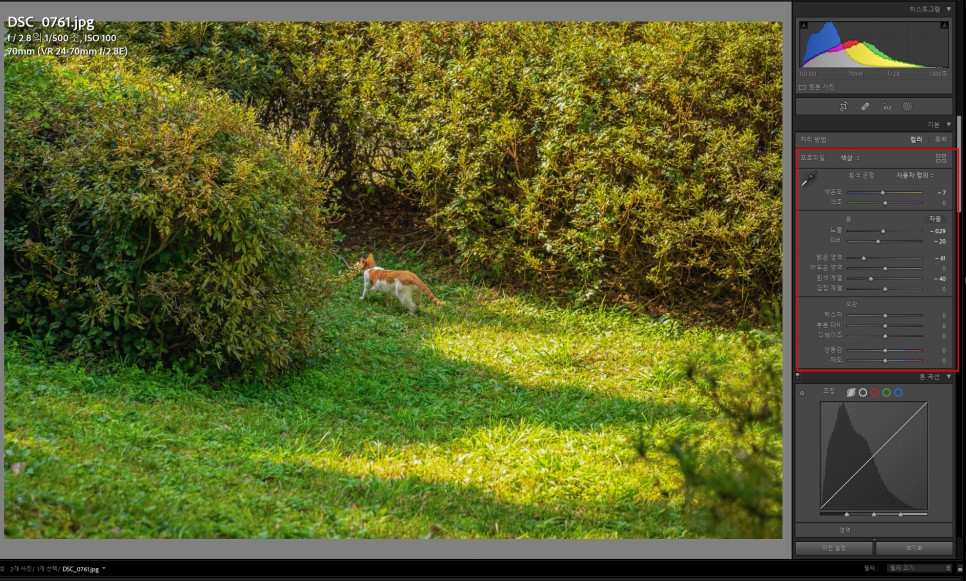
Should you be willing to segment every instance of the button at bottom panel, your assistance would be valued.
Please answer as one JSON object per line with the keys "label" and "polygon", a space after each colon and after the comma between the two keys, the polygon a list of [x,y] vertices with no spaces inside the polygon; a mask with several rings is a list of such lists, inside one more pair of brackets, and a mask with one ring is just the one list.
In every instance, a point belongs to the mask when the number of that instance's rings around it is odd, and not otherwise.
{"label": "button at bottom panel", "polygon": [[932,541],[904,542],[882,541],[876,543],[876,554],[879,556],[948,556],[952,555],[952,542]]}
{"label": "button at bottom panel", "polygon": [[850,542],[836,541],[811,541],[809,542],[796,542],[796,554],[800,556],[839,556],[843,557],[856,556],[872,556],[872,542],[848,541]]}

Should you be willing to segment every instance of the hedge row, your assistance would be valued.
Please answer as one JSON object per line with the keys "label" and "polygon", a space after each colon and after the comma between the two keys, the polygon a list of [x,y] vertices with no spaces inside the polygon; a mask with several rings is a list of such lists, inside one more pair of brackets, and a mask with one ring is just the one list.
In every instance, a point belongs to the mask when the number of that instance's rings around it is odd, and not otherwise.
{"label": "hedge row", "polygon": [[398,195],[418,206],[427,224],[446,240],[461,267],[488,280],[524,285],[582,301],[617,300],[647,303],[656,310],[716,311],[737,320],[781,292],[781,30],[779,23],[278,23],[209,24],[126,24],[123,32],[136,39],[160,65],[205,81],[260,107],[261,122],[270,125],[286,120],[312,130],[316,142],[335,151],[330,168],[347,196],[370,194],[371,211],[379,212],[378,199]]}

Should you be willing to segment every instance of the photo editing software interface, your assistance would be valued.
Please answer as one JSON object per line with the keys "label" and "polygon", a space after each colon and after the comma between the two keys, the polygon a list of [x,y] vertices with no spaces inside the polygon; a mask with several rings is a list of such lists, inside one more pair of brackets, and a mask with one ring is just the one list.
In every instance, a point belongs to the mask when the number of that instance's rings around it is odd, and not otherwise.
{"label": "photo editing software interface", "polygon": [[961,556],[962,462],[961,394],[956,388],[961,365],[960,176],[961,96],[962,52],[956,50],[955,4],[794,4],[793,148],[795,161],[794,210],[793,435],[793,533],[795,558],[877,557],[885,560]]}
{"label": "photo editing software interface", "polygon": [[[4,370],[4,536],[0,539],[0,578],[45,577],[45,576],[330,575],[333,572],[314,566],[326,560],[348,560],[367,563],[356,574],[430,574],[437,571],[451,574],[528,574],[525,569],[513,570],[511,560],[538,560],[547,564],[542,574],[609,575],[593,563],[606,559],[654,561],[629,573],[644,577],[658,575],[671,577],[720,575],[856,578],[873,576],[903,576],[908,578],[963,578],[962,514],[963,515],[962,291],[965,283],[962,269],[961,198],[962,107],[963,107],[963,2],[959,0],[899,0],[882,2],[633,3],[410,3],[407,7],[391,3],[8,3],[2,10],[4,23],[5,278],[13,277],[25,286],[14,288],[5,283],[4,322],[12,340],[5,340],[4,351],[15,350]],[[693,466],[704,466],[702,457],[687,466],[687,456],[668,434],[685,434],[682,425],[721,403],[700,390],[686,391],[673,383],[693,381],[690,371],[675,375],[671,365],[667,366],[670,380],[659,383],[659,358],[648,361],[654,368],[640,373],[628,373],[627,384],[659,387],[688,397],[697,410],[691,416],[667,420],[663,428],[648,432],[623,429],[647,413],[636,402],[666,396],[615,392],[605,396],[594,395],[594,386],[581,390],[568,384],[557,403],[579,420],[555,417],[539,407],[552,403],[532,394],[555,388],[540,378],[510,383],[527,363],[511,331],[493,335],[489,344],[477,343],[472,335],[497,319],[481,310],[503,308],[479,291],[458,286],[460,283],[438,284],[450,270],[426,268],[419,273],[446,302],[421,308],[418,317],[410,317],[395,302],[382,308],[382,299],[358,299],[367,271],[352,270],[351,291],[338,299],[372,317],[365,338],[347,334],[353,340],[383,340],[390,326],[401,345],[417,345],[415,338],[435,337],[435,353],[471,353],[453,357],[445,365],[426,356],[426,365],[444,365],[431,370],[399,370],[400,385],[411,377],[432,377],[432,373],[445,374],[459,367],[461,378],[446,386],[463,397],[492,397],[501,407],[508,400],[531,406],[517,415],[503,413],[510,423],[493,420],[491,415],[456,422],[440,414],[437,427],[417,415],[435,413],[430,404],[417,399],[376,400],[371,393],[329,388],[354,399],[352,404],[332,399],[300,404],[297,410],[273,411],[285,419],[283,428],[266,414],[264,417],[246,415],[266,412],[250,404],[262,395],[240,397],[225,405],[231,394],[212,391],[211,403],[238,417],[216,418],[210,410],[197,411],[196,404],[209,396],[179,400],[175,392],[157,391],[171,402],[173,413],[196,414],[217,428],[178,440],[165,426],[176,425],[160,403],[155,410],[145,405],[148,395],[122,396],[129,389],[104,378],[104,391],[116,391],[116,398],[102,401],[94,388],[84,393],[87,379],[72,379],[68,387],[57,387],[57,373],[67,373],[62,363],[28,363],[31,343],[23,338],[36,330],[17,327],[17,319],[6,314],[15,311],[33,316],[19,297],[27,294],[30,272],[15,269],[35,257],[30,248],[39,253],[22,232],[43,232],[43,227],[31,231],[28,210],[23,210],[24,202],[6,202],[15,198],[14,186],[28,193],[63,179],[42,172],[65,171],[64,165],[115,168],[87,156],[62,157],[37,145],[66,126],[81,132],[81,125],[71,120],[69,114],[52,110],[54,106],[73,112],[72,99],[85,99],[108,85],[110,75],[100,71],[87,94],[77,90],[88,79],[82,60],[140,59],[136,74],[148,74],[143,63],[164,63],[166,75],[176,70],[178,87],[209,83],[198,95],[216,99],[220,66],[249,66],[238,54],[224,49],[211,27],[179,37],[163,24],[180,22],[424,22],[428,27],[442,22],[670,23],[779,23],[774,30],[756,38],[769,38],[780,46],[782,57],[774,72],[781,75],[781,110],[748,113],[774,118],[773,147],[782,147],[773,165],[775,200],[781,191],[781,204],[772,207],[783,224],[774,238],[775,265],[784,265],[771,291],[782,296],[780,345],[774,349],[781,359],[781,402],[756,402],[757,410],[777,409],[781,421],[770,450],[763,443],[768,437],[755,435],[755,429],[767,433],[767,428],[755,427],[760,417],[734,431],[737,443],[727,452],[741,458],[743,447],[762,445],[762,454],[773,453],[774,462],[743,464],[730,476],[710,476]],[[351,98],[368,99],[372,108],[366,113],[351,109],[359,104],[345,100],[353,71],[346,67],[343,76],[303,69],[341,84],[324,101],[314,89],[306,89],[305,80],[289,71],[278,73],[282,83],[291,83],[274,89],[272,105],[284,113],[287,107],[314,120],[336,110],[359,116],[356,130],[367,139],[409,139],[411,144],[428,147],[428,141],[420,141],[431,126],[447,116],[419,118],[419,109],[398,112],[390,105],[401,102],[379,85],[390,74],[384,71],[404,70],[405,80],[388,80],[426,98],[425,112],[434,110],[450,93],[433,93],[433,85],[422,81],[433,73],[414,73],[398,64],[413,54],[433,54],[442,63],[444,50],[412,47],[430,37],[434,42],[448,42],[445,30],[412,35],[422,40],[396,40],[397,43],[373,51],[359,62],[376,63],[381,58],[387,59],[359,74],[359,89]],[[76,452],[79,456],[98,448],[117,475],[142,452],[150,465],[162,465],[151,450],[139,446],[182,450],[185,458],[193,457],[191,466],[216,466],[216,478],[226,478],[214,487],[226,487],[223,495],[200,483],[204,475],[172,479],[190,487],[177,493],[180,500],[156,502],[143,494],[149,479],[126,485],[122,477],[116,486],[95,477],[91,456],[81,466],[45,470],[44,466],[67,466],[56,463]],[[391,189],[380,175],[393,175],[393,185],[412,180],[399,189],[425,196],[435,166],[409,151],[408,157],[389,150],[357,155],[345,172],[366,162],[377,168],[364,176],[371,181],[336,182],[343,174],[326,183],[347,197],[337,202],[350,211]],[[533,158],[552,157],[554,146],[566,150],[567,142],[597,147],[583,135],[597,131],[597,144],[609,138],[593,118],[601,109],[560,122],[557,111],[542,114],[538,122],[519,121],[533,140],[547,140],[542,146],[534,146]],[[542,336],[552,342],[529,350],[542,355],[539,363],[552,371],[542,373],[575,374],[570,384],[597,382],[583,370],[597,361],[595,343],[579,352],[577,335],[564,336],[570,328],[559,322],[563,334]],[[649,483],[645,461],[632,457],[634,434],[649,434],[651,451],[639,453],[663,471],[647,501],[665,504],[664,513],[647,513],[660,524],[639,525],[643,515],[613,513],[604,504],[626,500],[629,507],[639,506],[637,492],[613,493],[619,487],[590,484],[618,473],[624,488]],[[83,440],[102,428],[79,424],[76,448],[62,444],[75,437],[52,429],[44,432],[43,421],[55,422],[53,413],[72,413],[78,422],[146,422],[142,436],[131,436],[125,452],[116,442],[96,442],[86,449]],[[591,183],[582,178],[567,182],[568,170],[603,173],[622,164],[568,153],[582,169],[561,169],[559,175],[547,174],[545,166],[521,170],[525,155],[502,142],[498,145],[505,167],[514,168],[522,192],[525,182],[558,179],[565,185]],[[714,124],[710,120],[678,122],[676,116],[717,109],[696,104],[685,88],[679,95],[669,90],[661,105],[672,112],[661,118],[649,105],[626,110],[649,111],[654,123],[675,127],[663,137]],[[269,476],[223,476],[228,470],[265,470],[273,462],[270,450],[250,450],[234,457],[228,451],[222,460],[212,450],[228,449],[248,438],[255,446],[276,446],[273,440],[257,433],[257,425],[271,426],[282,442],[273,449],[283,450],[292,441],[304,442],[275,466]],[[295,422],[292,418],[331,421],[335,427],[370,421],[375,412],[365,406],[383,406],[377,416],[387,425],[380,433],[403,433],[397,442],[350,441],[352,428],[341,432]],[[473,350],[496,344],[501,357],[522,357],[510,367],[459,366],[452,361],[469,361]],[[117,506],[126,513],[125,522],[98,525],[82,515],[87,510],[106,510],[93,495],[117,495]],[[272,51],[300,50],[303,44],[334,71],[338,58],[320,53],[296,31],[274,36]],[[717,312],[701,328],[722,329],[717,341],[733,332],[735,346],[746,319],[758,325],[761,319],[735,317],[732,319]],[[607,453],[606,467],[597,467],[598,456],[583,456],[573,462],[565,457],[576,450],[605,445],[601,438],[628,439],[624,447]],[[458,79],[447,91],[464,91],[465,99],[476,98],[471,90],[481,91],[478,78],[460,86],[490,62],[478,60],[451,78]],[[455,227],[421,217],[420,228],[433,228],[431,244],[447,240],[462,253],[462,234],[453,232]],[[586,419],[570,400],[579,390],[588,405],[600,406],[599,417],[619,416],[623,431],[612,431],[606,421]],[[316,522],[285,528],[284,523],[270,513],[264,515],[270,527],[259,521],[257,510],[289,511],[284,514],[300,515],[330,513]],[[763,477],[761,495],[770,498],[747,500],[750,465],[775,471],[771,481]],[[494,421],[512,433],[486,451],[465,434],[492,433]],[[150,105],[129,108],[148,121],[154,114],[159,134],[172,128],[167,106],[153,111]],[[255,29],[224,33],[223,42],[243,45],[258,60]],[[643,184],[647,179],[667,179],[672,175],[697,175],[698,158],[688,159],[683,174],[678,170],[641,170]],[[535,454],[545,463],[516,473],[517,464],[500,455],[500,446],[506,445],[509,454]],[[354,45],[343,38],[332,41],[333,50],[365,51],[368,31],[328,32],[363,39]],[[471,152],[474,145],[459,142],[470,137],[440,128],[438,141],[432,147],[449,139],[438,151],[462,147]],[[133,94],[139,99],[151,91],[139,87],[126,89],[91,106],[124,108],[118,104]],[[314,478],[320,489],[330,490],[341,499],[313,507],[312,494],[303,478]],[[222,518],[225,522],[178,527],[167,521],[187,517],[192,509],[204,512],[205,518]],[[707,193],[717,188],[745,188],[750,180],[767,181],[760,172],[738,182],[708,177]],[[358,231],[347,228],[343,247],[335,247],[355,262],[364,248],[360,242],[356,247]],[[604,96],[593,107],[606,108],[608,103],[624,103],[599,80],[604,73],[588,74]],[[422,239],[399,247],[411,246],[408,257],[386,266],[419,271],[421,257],[411,258]],[[454,170],[444,181],[461,195],[473,188],[472,180]],[[538,492],[512,496],[534,484],[533,490],[549,487],[542,479],[553,479],[553,486],[563,486],[578,500],[568,499],[567,492],[555,491],[540,498]],[[701,288],[689,297],[703,294],[723,310],[745,308],[741,302],[730,302]],[[541,70],[563,67],[564,72],[551,72],[567,79],[568,61],[544,53]],[[485,246],[503,243],[496,236],[479,235],[473,243],[478,254],[493,257]],[[446,330],[426,331],[446,320],[466,346],[448,346]],[[125,36],[131,30],[109,24],[143,22],[162,23],[154,37],[147,27]],[[413,456],[400,467],[379,464],[392,455],[379,446],[399,446],[398,458]],[[153,152],[153,173],[170,172],[179,163],[176,155],[164,158],[164,168]],[[767,46],[737,47],[732,43],[735,58],[758,62],[748,51],[761,50],[763,55]],[[263,120],[252,112],[250,126],[272,131],[284,121],[281,117],[262,125]],[[625,102],[664,95],[659,89],[626,89],[635,93]],[[260,67],[278,66],[281,61],[299,68],[299,58],[272,57],[258,63]],[[445,508],[397,509],[421,494],[423,508],[435,500]],[[452,224],[471,222],[457,202],[450,202]],[[526,441],[525,425],[540,425],[547,440]],[[405,212],[422,212],[448,193],[430,201],[397,206]],[[105,127],[128,127],[125,120],[109,120],[109,116],[92,115],[91,118]],[[505,468],[488,470],[483,464],[469,466],[481,455],[503,463]],[[704,315],[703,305],[676,310],[677,302],[665,311],[672,319],[679,311]],[[51,404],[52,411],[31,415],[44,397],[64,398]],[[647,37],[675,43],[688,36],[675,36],[674,29]],[[233,162],[235,169],[263,164],[258,155]],[[51,74],[57,67],[64,67],[57,80],[53,76],[30,85],[29,75]],[[724,434],[727,411],[706,422]],[[123,158],[121,139],[110,142],[112,161]],[[479,139],[490,139],[498,131],[510,131],[510,123],[481,132]],[[478,375],[491,382],[470,387],[458,382]],[[466,59],[475,49],[468,43],[450,53]],[[591,63],[592,53],[579,46],[566,48]],[[429,441],[419,437],[427,430],[452,431]],[[256,97],[245,97],[233,112],[257,105]],[[330,337],[346,331],[338,325],[361,325],[363,323],[331,323]],[[519,70],[507,68],[504,75],[531,74],[529,62]],[[515,36],[521,47],[534,42],[527,31]],[[635,211],[652,211],[659,215],[665,208],[638,204]],[[201,62],[219,49],[223,64]],[[619,524],[613,531],[591,521],[596,518]],[[520,250],[529,255],[531,241],[520,234]],[[505,226],[505,216],[486,222],[494,230]],[[551,144],[553,136],[572,134],[573,141]],[[446,413],[464,413],[458,406],[474,407],[463,399]],[[359,357],[379,357],[378,349],[399,349],[382,345]],[[475,321],[476,327],[460,327],[456,316]],[[768,502],[774,503],[776,520],[768,525]],[[46,99],[51,106],[37,105],[37,113],[30,113],[29,100],[40,103]],[[487,185],[478,190],[492,194],[504,185]],[[702,144],[712,143],[711,137],[683,137]],[[685,404],[668,400],[666,410],[679,410]],[[473,570],[460,570],[459,562],[478,563]],[[713,90],[696,89],[705,100],[716,94]],[[414,170],[390,165],[423,162]],[[338,440],[343,452],[322,449]],[[10,229],[12,221],[24,219],[23,230]],[[302,428],[320,444],[304,444],[310,437],[297,433]],[[170,484],[158,485],[158,494],[170,494]],[[244,436],[231,425],[248,422]],[[654,314],[648,321],[664,322],[668,315]],[[320,473],[318,462],[328,462],[330,473]],[[254,494],[235,482],[253,482]],[[608,389],[606,366],[601,367],[602,384]],[[656,538],[641,538],[641,531],[656,531]],[[396,48],[406,57],[383,57]],[[501,315],[525,332],[524,323],[511,321],[512,315]],[[548,41],[565,46],[562,33]],[[303,163],[279,156],[281,165]],[[268,165],[258,170],[280,179]],[[624,240],[624,230],[614,230],[614,240]],[[238,120],[238,131],[256,131]],[[124,139],[130,152],[142,145]],[[229,91],[233,99],[244,91],[236,86]],[[666,158],[682,163],[666,146]],[[443,108],[459,109],[458,97]],[[601,280],[600,289],[610,289],[613,281]],[[546,238],[546,255],[557,242]],[[592,493],[604,500],[594,504],[587,500]],[[197,45],[176,45],[177,39],[187,39]],[[548,91],[547,86],[531,85],[533,92]],[[195,508],[164,508],[180,502]],[[449,398],[443,390],[426,398]],[[592,65],[617,69],[612,56],[610,63]],[[31,182],[23,176],[34,171],[39,177]],[[203,502],[190,494],[214,495]],[[736,519],[734,526],[723,526],[720,520]],[[600,312],[605,312],[604,294],[598,300]],[[494,45],[505,51],[518,50],[506,44]],[[237,506],[250,499],[258,508]],[[225,70],[225,76],[237,75],[240,68]],[[558,111],[570,111],[561,97]],[[60,141],[81,148],[78,139]],[[325,369],[310,377],[329,378]],[[620,139],[640,137],[627,130]],[[336,361],[340,355],[328,353],[326,361]],[[627,166],[652,167],[634,160]],[[700,50],[700,42],[691,43],[688,50]],[[304,107],[295,100],[316,99]],[[150,425],[152,413],[164,419]],[[264,399],[290,405],[281,397]],[[710,42],[727,42],[709,33]],[[316,452],[322,460],[303,460]],[[224,127],[236,127],[235,122],[219,121]],[[629,33],[627,42],[643,42]],[[573,464],[572,474],[559,466]],[[664,299],[649,299],[648,308]],[[684,327],[696,320],[682,317]],[[748,84],[748,91],[767,90]],[[90,133],[101,146],[101,134]],[[507,259],[506,272],[516,267]],[[344,320],[356,321],[349,310]],[[490,376],[511,386],[505,389]],[[330,107],[329,113],[319,113],[318,108]],[[601,330],[611,323],[601,318]],[[392,470],[412,470],[410,476]],[[44,372],[44,365],[61,366]],[[194,134],[183,133],[186,144]],[[677,341],[681,334],[661,340]],[[152,324],[167,329],[163,320]],[[109,509],[102,518],[114,519]],[[351,265],[336,252],[347,269]],[[481,208],[494,209],[475,199]],[[317,445],[321,452],[306,451]],[[743,30],[735,34],[760,34]],[[544,238],[536,252],[543,252]],[[203,106],[195,114],[206,115]],[[331,132],[339,126],[332,120]],[[178,102],[170,110],[185,106]],[[196,427],[185,423],[185,431]],[[502,88],[491,87],[494,95]],[[551,219],[546,228],[556,227]]]}

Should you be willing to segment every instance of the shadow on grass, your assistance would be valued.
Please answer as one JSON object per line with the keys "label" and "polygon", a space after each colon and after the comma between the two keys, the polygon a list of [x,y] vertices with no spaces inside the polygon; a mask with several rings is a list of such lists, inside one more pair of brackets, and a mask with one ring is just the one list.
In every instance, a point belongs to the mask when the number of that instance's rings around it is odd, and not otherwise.
{"label": "shadow on grass", "polygon": [[[315,466],[307,461],[266,462],[239,452],[208,457],[200,454],[142,454],[131,463],[109,463],[102,449],[93,462],[97,470],[82,456],[67,460],[35,453],[33,460],[39,466],[31,476],[8,476],[5,497],[5,535],[9,538],[553,538],[677,538],[684,535],[680,508],[630,491],[620,498],[591,502],[556,500],[539,504],[518,503],[499,498],[484,484],[462,484],[429,480],[420,476],[380,477]],[[67,491],[28,483],[44,476],[45,469],[70,479]],[[215,497],[198,486],[200,477],[222,492]],[[210,470],[215,461],[221,470]]]}
{"label": "shadow on grass", "polygon": [[[339,458],[371,459],[373,447],[464,447],[466,440],[489,430],[542,430],[602,433],[636,429],[644,419],[704,418],[704,411],[687,403],[664,404],[599,391],[561,377],[551,385],[525,383],[487,365],[445,357],[424,342],[437,324],[455,320],[453,312],[431,309],[419,318],[385,306],[381,296],[362,302],[353,287],[338,298],[327,322],[332,340],[326,363],[290,374],[272,386],[231,382],[218,387],[192,386],[173,374],[149,374],[133,370],[108,377],[19,364],[10,369],[19,397],[69,400],[72,415],[51,421],[40,435],[83,448],[80,438],[101,443],[79,454],[82,471],[58,477],[81,490],[77,498],[40,487],[22,504],[16,485],[8,487],[7,522],[48,518],[47,530],[56,531],[65,520],[74,524],[53,536],[278,537],[440,536],[452,537],[680,536],[680,510],[660,501],[645,501],[637,491],[607,495],[599,501],[538,500],[517,503],[497,497],[490,481],[458,483],[413,475],[379,476],[359,465],[355,474],[339,466]],[[338,455],[320,467],[317,443],[338,441]],[[32,513],[31,502],[62,507],[45,517]],[[118,503],[131,522],[98,522],[106,514],[118,513]],[[283,460],[256,459],[253,450],[280,450]],[[197,480],[210,477],[226,495],[211,502],[211,486]],[[15,434],[22,422],[8,415],[8,428]],[[132,479],[129,487],[112,484],[126,477]],[[109,458],[115,466],[92,467]],[[159,507],[156,514],[144,512],[145,505]],[[112,494],[97,492],[97,486],[106,486]],[[488,324],[502,326],[497,315]]]}
{"label": "shadow on grass", "polygon": [[[395,477],[362,476],[340,471],[290,464],[290,469],[298,469],[340,501],[336,510],[315,514],[330,532],[346,537],[463,538],[663,538],[680,535],[682,530],[678,522],[680,510],[662,501],[643,501],[643,496],[630,494],[616,502],[584,503],[557,501],[540,504],[522,504],[500,499],[485,485],[433,481],[414,475]],[[286,533],[301,536],[301,532],[294,530]],[[294,515],[283,515],[287,521]]]}
{"label": "shadow on grass", "polygon": [[290,376],[270,390],[258,385],[233,384],[218,392],[205,392],[214,402],[229,405],[241,400],[277,406],[278,412],[295,416],[319,414],[326,419],[315,428],[320,434],[337,427],[344,436],[361,442],[377,439],[398,443],[418,442],[444,444],[467,433],[493,424],[527,422],[561,430],[588,431],[606,427],[635,428],[644,419],[705,418],[707,411],[688,402],[663,403],[602,391],[559,374],[540,382],[524,382],[488,365],[445,357],[413,333],[404,333],[400,327],[412,324],[407,314],[380,313],[373,318],[362,318],[342,335],[325,366],[310,369]]}
{"label": "shadow on grass", "polygon": [[292,373],[270,386],[232,381],[215,388],[178,386],[180,380],[172,374],[151,375],[148,382],[103,381],[94,374],[70,386],[71,391],[108,392],[121,401],[148,402],[187,397],[204,400],[212,416],[234,417],[237,406],[259,406],[270,420],[264,427],[280,426],[283,435],[301,434],[314,439],[333,432],[362,449],[373,439],[395,444],[421,443],[444,444],[488,425],[529,423],[559,430],[589,431],[609,426],[633,430],[645,419],[705,418],[707,411],[689,402],[665,403],[603,392],[558,374],[547,382],[525,383],[485,364],[447,358],[425,343],[425,337],[449,314],[434,313],[416,319],[401,311],[386,308],[380,296],[361,302],[353,291],[342,296],[339,318],[327,322],[332,330],[332,345],[325,364]]}

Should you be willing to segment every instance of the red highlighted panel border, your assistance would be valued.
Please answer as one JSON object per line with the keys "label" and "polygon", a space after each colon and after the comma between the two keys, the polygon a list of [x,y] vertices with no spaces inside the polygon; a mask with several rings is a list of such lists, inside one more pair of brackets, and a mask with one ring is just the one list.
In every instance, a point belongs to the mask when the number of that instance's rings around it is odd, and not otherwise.
{"label": "red highlighted panel border", "polygon": [[[959,372],[961,367],[961,301],[962,269],[961,240],[962,212],[960,196],[961,160],[959,148],[817,148],[810,148],[793,148],[795,159],[795,175],[794,218],[795,224],[794,251],[795,287],[794,317],[795,335],[794,371],[800,373],[839,372],[866,373]],[[799,173],[799,154],[804,151],[953,151],[956,158],[956,167],[955,188],[957,232],[956,247],[956,335],[955,339],[956,359],[955,368],[928,369],[920,368],[910,368],[885,370],[881,369],[834,369],[800,368],[799,363],[799,287],[800,283],[799,270],[799,197],[801,179]]]}

